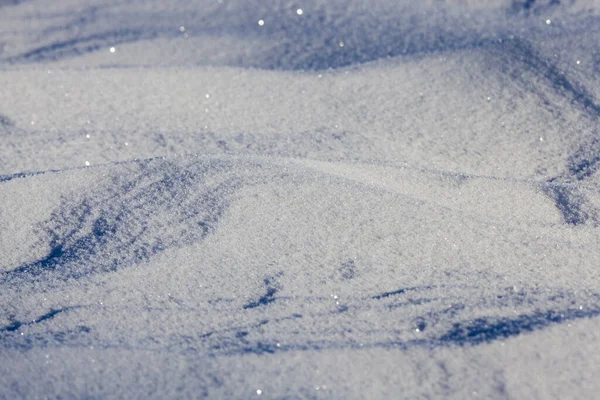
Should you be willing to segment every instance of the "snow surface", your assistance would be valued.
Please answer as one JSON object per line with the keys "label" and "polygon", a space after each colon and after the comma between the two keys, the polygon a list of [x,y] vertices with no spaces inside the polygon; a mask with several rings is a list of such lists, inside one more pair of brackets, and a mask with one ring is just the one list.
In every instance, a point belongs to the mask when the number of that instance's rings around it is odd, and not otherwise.
{"label": "snow surface", "polygon": [[600,2],[595,0],[447,0],[443,1],[347,0],[82,1],[0,0],[0,398],[232,398],[386,399],[391,398],[596,398],[600,390],[600,135]]}

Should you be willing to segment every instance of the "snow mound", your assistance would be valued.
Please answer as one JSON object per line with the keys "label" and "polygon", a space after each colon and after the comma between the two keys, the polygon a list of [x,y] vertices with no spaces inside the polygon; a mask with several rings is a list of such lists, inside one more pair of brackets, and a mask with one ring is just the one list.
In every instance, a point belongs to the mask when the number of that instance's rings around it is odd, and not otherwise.
{"label": "snow mound", "polygon": [[594,1],[299,1],[79,1],[0,1],[0,398],[390,398],[400,393],[407,398],[592,398],[598,392],[600,297],[599,97],[599,4]]}

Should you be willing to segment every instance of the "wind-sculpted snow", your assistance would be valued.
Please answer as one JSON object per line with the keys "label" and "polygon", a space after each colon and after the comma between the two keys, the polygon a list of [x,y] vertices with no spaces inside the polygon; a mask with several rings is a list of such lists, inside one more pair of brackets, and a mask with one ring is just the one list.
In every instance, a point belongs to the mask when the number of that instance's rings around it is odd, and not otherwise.
{"label": "wind-sculpted snow", "polygon": [[[40,229],[47,238],[48,255],[39,260],[18,267],[7,272],[2,283],[11,283],[16,279],[29,279],[41,275],[40,279],[52,279],[55,273],[63,279],[78,278],[93,273],[115,271],[122,267],[145,261],[152,256],[172,246],[180,246],[201,240],[209,234],[227,206],[228,196],[236,187],[236,177],[207,185],[203,180],[207,172],[212,170],[225,171],[229,166],[217,162],[205,164],[198,162],[188,167],[162,163],[157,167],[149,163],[142,163],[125,176],[113,176],[87,191],[64,199],[58,209],[53,211],[49,220],[40,223]],[[156,237],[156,231],[163,231],[162,235]]]}
{"label": "wind-sculpted snow", "polygon": [[600,297],[600,190],[598,186],[600,101],[600,8],[596,0],[297,1],[157,1],[0,1],[0,399],[37,398],[312,398],[594,398],[598,394]]}

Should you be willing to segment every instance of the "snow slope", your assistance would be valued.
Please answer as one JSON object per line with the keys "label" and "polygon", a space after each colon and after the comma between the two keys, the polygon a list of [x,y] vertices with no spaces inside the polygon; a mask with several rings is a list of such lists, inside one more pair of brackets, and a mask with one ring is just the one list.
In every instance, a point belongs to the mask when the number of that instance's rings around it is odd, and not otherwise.
{"label": "snow slope", "polygon": [[600,4],[596,1],[275,1],[59,1],[0,0],[0,398],[262,398],[593,398],[600,388],[596,378],[600,370],[600,250],[599,124]]}

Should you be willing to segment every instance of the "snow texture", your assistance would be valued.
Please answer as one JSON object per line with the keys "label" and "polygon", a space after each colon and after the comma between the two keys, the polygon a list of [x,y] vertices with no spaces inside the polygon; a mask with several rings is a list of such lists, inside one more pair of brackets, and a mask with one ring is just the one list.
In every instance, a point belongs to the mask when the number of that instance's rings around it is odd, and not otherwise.
{"label": "snow texture", "polygon": [[596,0],[294,0],[130,0],[0,0],[0,399],[191,398],[255,399],[522,398],[596,398],[600,389],[600,115],[600,2]]}

